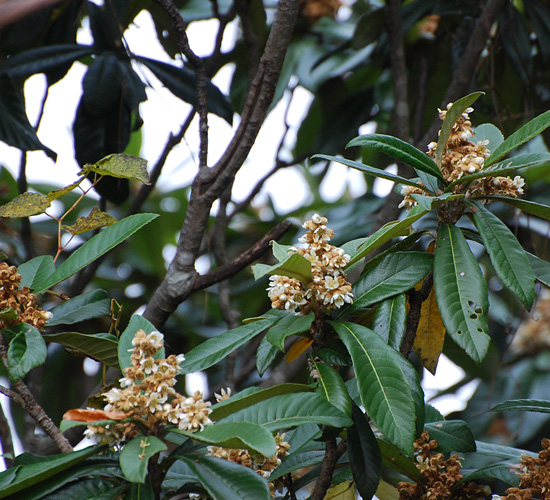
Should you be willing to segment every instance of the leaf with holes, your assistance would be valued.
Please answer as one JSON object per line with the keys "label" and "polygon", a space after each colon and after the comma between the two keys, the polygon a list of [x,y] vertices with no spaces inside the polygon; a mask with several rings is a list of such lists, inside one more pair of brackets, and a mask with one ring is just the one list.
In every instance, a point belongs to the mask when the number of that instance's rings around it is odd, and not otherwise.
{"label": "leaf with holes", "polygon": [[35,193],[26,192],[17,196],[7,203],[0,207],[0,217],[12,218],[27,217],[42,214],[50,207],[50,201],[45,196]]}

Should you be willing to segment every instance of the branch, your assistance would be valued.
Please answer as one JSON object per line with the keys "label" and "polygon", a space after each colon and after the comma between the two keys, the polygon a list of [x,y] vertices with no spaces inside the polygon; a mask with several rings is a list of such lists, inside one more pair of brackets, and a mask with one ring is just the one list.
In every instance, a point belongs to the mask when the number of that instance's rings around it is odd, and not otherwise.
{"label": "branch", "polygon": [[5,466],[8,468],[13,465],[13,458],[15,455],[12,437],[8,421],[7,421],[4,410],[0,404],[0,438]]}
{"label": "branch", "polygon": [[335,438],[326,442],[326,450],[321,467],[321,471],[313,492],[309,499],[310,500],[323,500],[331,484],[335,467],[339,458],[345,451],[345,440],[342,440],[338,446]]}
{"label": "branch", "polygon": [[409,311],[407,315],[406,328],[400,350],[401,354],[407,358],[413,346],[421,315],[421,310],[422,304],[428,297],[433,285],[433,270],[430,270],[419,291],[412,289],[407,293],[409,300]]}
{"label": "branch", "polygon": [[176,254],[163,281],[151,298],[144,313],[144,317],[160,328],[181,302],[185,300],[194,289],[198,274],[194,267],[195,261],[199,253],[201,241],[207,225],[212,204],[221,195],[243,164],[255,140],[268,112],[280,74],[286,51],[291,39],[300,0],[279,0],[277,12],[256,77],[247,96],[240,123],[231,142],[222,157],[214,167],[201,169],[194,180],[186,217],[181,231]]}

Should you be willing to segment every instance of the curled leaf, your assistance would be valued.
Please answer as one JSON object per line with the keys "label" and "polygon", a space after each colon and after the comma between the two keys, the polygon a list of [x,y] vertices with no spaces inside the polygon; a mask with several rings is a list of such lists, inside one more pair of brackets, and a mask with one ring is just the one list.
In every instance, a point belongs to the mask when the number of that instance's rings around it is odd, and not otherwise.
{"label": "curled leaf", "polygon": [[117,221],[114,217],[100,210],[96,207],[94,207],[89,215],[85,217],[81,217],[71,226],[62,226],[62,229],[74,235],[80,234],[88,231],[97,229],[115,224]]}
{"label": "curled leaf", "polygon": [[63,416],[63,420],[66,420],[91,423],[94,422],[109,420],[122,420],[131,416],[134,412],[123,413],[106,411],[97,409],[74,409],[66,412]]}
{"label": "curled leaf", "polygon": [[145,184],[149,184],[149,176],[147,170],[147,160],[127,154],[112,154],[105,157],[94,164],[86,164],[80,174],[86,174],[92,172],[113,177],[137,180]]}
{"label": "curled leaf", "polygon": [[32,193],[26,192],[19,195],[6,204],[0,207],[0,217],[14,218],[21,217],[27,217],[44,213],[50,205],[50,201],[44,196],[37,193]]}

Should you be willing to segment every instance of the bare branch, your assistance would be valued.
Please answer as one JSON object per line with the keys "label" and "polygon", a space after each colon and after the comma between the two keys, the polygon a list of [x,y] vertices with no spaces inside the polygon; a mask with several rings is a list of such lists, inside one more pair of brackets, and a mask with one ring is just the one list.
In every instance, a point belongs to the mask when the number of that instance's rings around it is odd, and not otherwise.
{"label": "bare branch", "polygon": [[9,424],[5,415],[2,405],[0,405],[0,440],[2,447],[4,462],[7,469],[13,465],[13,458],[15,454],[12,437],[10,429]]}

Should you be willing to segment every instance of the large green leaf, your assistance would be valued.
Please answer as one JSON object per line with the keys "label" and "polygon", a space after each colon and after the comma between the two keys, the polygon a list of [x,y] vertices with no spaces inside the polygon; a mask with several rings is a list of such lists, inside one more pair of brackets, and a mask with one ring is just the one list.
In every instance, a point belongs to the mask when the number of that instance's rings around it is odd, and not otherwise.
{"label": "large green leaf", "polygon": [[15,336],[10,342],[7,355],[8,359],[8,368],[10,380],[14,382],[23,378],[31,369],[44,363],[47,356],[47,352],[46,345],[39,331],[30,324],[22,323],[12,330],[17,332]]}
{"label": "large green leaf", "polygon": [[[139,315],[133,315],[130,320],[129,324],[120,336],[117,347],[118,353],[118,358],[120,369],[123,370],[131,365],[131,351],[134,347],[132,343],[136,332],[141,329],[145,331],[147,335],[157,330],[153,324],[143,317]],[[155,358],[165,358],[165,350],[163,348],[155,354]]]}
{"label": "large green leaf", "polygon": [[435,153],[435,161],[436,165],[440,166],[442,157],[448,142],[452,130],[457,121],[465,110],[473,104],[480,96],[484,94],[483,92],[474,92],[454,102],[451,108],[446,113],[439,136]]}
{"label": "large green leaf", "polygon": [[392,181],[401,184],[413,186],[423,190],[429,192],[429,188],[420,184],[400,176],[393,174],[381,169],[365,165],[357,161],[349,160],[342,157],[333,156],[321,154],[316,154],[311,158],[317,159],[317,158],[340,163],[360,171],[367,173],[376,177]]}
{"label": "large green leaf", "polygon": [[389,254],[368,269],[353,286],[354,302],[346,312],[351,312],[383,300],[389,297],[400,294],[412,288],[423,279],[433,266],[433,256],[427,253],[419,252],[399,252]]}
{"label": "large green leaf", "polygon": [[192,457],[182,456],[180,458],[192,471],[213,500],[271,500],[269,488],[266,480],[250,468],[221,459],[213,457],[203,456]]}
{"label": "large green leaf", "polygon": [[353,476],[354,482],[361,497],[365,499],[372,498],[376,491],[381,478],[382,468],[382,455],[377,441],[366,417],[357,405],[353,404],[353,417],[354,425],[349,427],[347,431],[347,446],[350,464]]}
{"label": "large green leaf", "polygon": [[550,287],[550,263],[539,258],[534,255],[527,253],[528,258],[533,271],[537,280],[548,287]]}
{"label": "large green leaf", "polygon": [[226,448],[247,449],[254,453],[258,453],[266,457],[270,457],[276,454],[276,444],[272,434],[263,426],[249,422],[244,425],[239,422],[219,422],[214,425],[206,426],[203,431],[193,433],[176,429],[171,429],[171,432],[181,434],[197,441]]}
{"label": "large green leaf", "polygon": [[43,339],[47,342],[55,342],[82,353],[95,360],[119,369],[118,352],[118,342],[115,336],[103,333],[97,334],[86,334],[75,332],[64,332],[60,333],[43,335]]}
{"label": "large green leaf", "polygon": [[511,486],[515,487],[519,486],[522,467],[519,460],[508,460],[488,465],[468,474],[465,474],[463,481],[472,481],[479,480],[485,482],[489,479],[497,479]]}
{"label": "large green leaf", "polygon": [[149,460],[157,454],[167,449],[166,444],[158,438],[154,436],[139,436],[126,443],[120,454],[120,466],[124,475],[130,482],[143,483],[148,473],[147,467]]}
{"label": "large green leaf", "polygon": [[305,285],[312,281],[312,277],[311,262],[299,253],[294,253],[289,255],[283,260],[273,266],[269,266],[264,264],[257,264],[252,267],[255,280],[257,280],[267,274],[285,276],[297,279]]}
{"label": "large green leaf", "polygon": [[293,393],[273,397],[232,413],[219,422],[252,422],[262,425],[268,430],[273,432],[305,424],[316,423],[338,428],[352,425],[351,419],[331,404],[330,404],[322,395],[315,393]]}
{"label": "large green leaf", "polygon": [[48,326],[73,324],[93,318],[110,314],[110,298],[108,293],[100,288],[71,299],[58,305],[50,310],[53,315],[52,319],[48,321]]}
{"label": "large green leaf", "polygon": [[395,137],[381,134],[370,134],[357,137],[349,142],[347,147],[357,146],[370,148],[384,153],[390,156],[396,160],[404,163],[416,169],[436,177],[442,180],[445,180],[439,169],[432,159],[424,153],[408,143]]}
{"label": "large green leaf", "polygon": [[487,317],[488,305],[487,284],[482,274],[477,261],[473,255],[460,229],[453,225],[443,223],[438,232],[434,263],[434,285],[438,307],[447,332],[458,345],[463,348],[472,359],[479,363],[483,360],[487,351],[489,344]]}
{"label": "large green leaf", "polygon": [[425,395],[421,384],[421,380],[418,371],[411,363],[411,362],[399,353],[399,349],[396,349],[396,356],[406,380],[408,381],[415,409],[415,423],[416,437],[420,436],[424,428],[425,420]]}
{"label": "large green leaf", "polygon": [[550,413],[550,400],[524,399],[519,399],[517,400],[511,400],[498,404],[491,408],[491,411],[527,411],[545,413]]}
{"label": "large green leaf", "polygon": [[56,270],[52,275],[42,281],[35,283],[34,293],[41,293],[58,283],[66,279],[85,267],[98,258],[125,240],[142,227],[155,219],[159,215],[144,213],[130,216],[105,229],[87,241],[70,255]]}
{"label": "large green leaf", "polygon": [[494,268],[497,274],[505,286],[510,289],[523,304],[529,309],[533,304],[535,293],[535,277],[526,254],[514,235],[502,221],[482,205],[471,201],[469,205],[474,207],[473,214],[475,224],[481,236]]}
{"label": "large green leaf", "polygon": [[188,373],[206,369],[218,362],[263,331],[273,325],[280,320],[280,316],[270,316],[265,319],[253,322],[236,328],[223,333],[213,338],[207,340],[187,353],[185,361],[181,365],[182,369],[182,373]]}
{"label": "large green leaf", "polygon": [[[130,484],[126,481],[105,474],[98,477],[88,477],[84,475],[64,486],[47,495],[37,492],[33,490],[31,494],[26,491],[18,494],[17,500],[99,500],[119,500],[124,497],[124,493],[130,489]],[[147,500],[142,495],[139,500]]]}
{"label": "large green leaf", "polygon": [[376,310],[372,325],[374,331],[378,334],[395,350],[399,350],[405,332],[406,318],[406,298],[404,293],[396,296],[388,298],[379,304]]}
{"label": "large green leaf", "polygon": [[330,322],[350,353],[352,358],[362,404],[365,408],[366,412],[384,436],[408,455],[412,455],[415,436],[415,408],[409,384],[396,357],[397,353],[383,341],[381,337],[371,330],[358,324],[343,322]]}
{"label": "large green leaf", "polygon": [[32,486],[38,484],[80,462],[86,458],[96,454],[104,450],[105,446],[93,446],[79,451],[44,457],[33,455],[26,453],[18,456],[14,465],[14,469],[8,469],[0,474],[0,498],[5,498]]}
{"label": "large green leaf", "polygon": [[292,453],[292,445],[290,450],[291,454],[286,456],[281,463],[273,472],[270,477],[270,481],[296,470],[317,465],[322,462],[325,454],[325,450],[315,450],[298,453]]}
{"label": "large green leaf", "polygon": [[310,313],[304,316],[298,316],[290,315],[281,319],[273,327],[269,329],[266,335],[267,340],[274,346],[276,346],[279,350],[284,352],[284,341],[290,336],[308,331],[314,319],[314,313]]}
{"label": "large green leaf", "polygon": [[492,201],[498,201],[512,206],[530,214],[543,218],[550,221],[550,206],[527,200],[516,198],[509,197],[505,196],[485,196],[484,199]]}
{"label": "large green leaf", "polygon": [[347,390],[344,382],[340,374],[332,367],[325,363],[320,363],[313,360],[313,366],[319,376],[317,377],[318,387],[318,392],[324,396],[327,401],[347,415],[351,417],[352,413],[352,402]]}
{"label": "large green leaf", "polygon": [[46,279],[55,272],[55,265],[53,261],[53,257],[50,255],[43,255],[34,258],[22,264],[18,268],[18,272],[22,275],[21,287],[26,286],[34,290],[34,283],[39,282]]}
{"label": "large green leaf", "polygon": [[458,452],[472,452],[476,451],[476,446],[474,437],[470,428],[463,420],[451,420],[428,423],[424,426],[428,432],[431,439],[435,439],[438,444],[438,450],[444,453],[453,451]]}
{"label": "large green leaf", "polygon": [[286,383],[273,386],[265,389],[261,389],[257,387],[252,387],[241,391],[230,398],[217,404],[212,407],[212,412],[210,415],[211,420],[219,420],[237,411],[248,407],[252,405],[271,398],[285,394],[290,394],[300,392],[313,392],[314,388],[308,385],[292,383]]}
{"label": "large green leaf", "polygon": [[488,166],[493,164],[498,161],[510,152],[542,132],[550,126],[550,111],[546,111],[523,126],[507,138],[494,150],[489,158],[485,161],[485,165]]}

